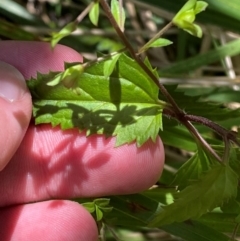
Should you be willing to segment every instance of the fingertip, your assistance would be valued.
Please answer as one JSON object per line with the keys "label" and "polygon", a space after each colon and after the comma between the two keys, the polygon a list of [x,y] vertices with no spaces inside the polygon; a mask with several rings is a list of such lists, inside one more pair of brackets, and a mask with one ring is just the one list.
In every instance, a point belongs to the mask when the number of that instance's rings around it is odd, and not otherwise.
{"label": "fingertip", "polygon": [[89,212],[76,202],[61,200],[51,200],[53,201],[48,201],[11,207],[0,210],[1,219],[0,222],[0,235],[2,240],[33,240],[38,241],[42,240],[55,241],[55,240],[62,241],[75,241],[79,240],[84,241],[97,241],[98,237],[98,232],[96,224]]}
{"label": "fingertip", "polygon": [[31,101],[31,97],[26,85],[24,78],[18,70],[12,66],[4,62],[0,62],[0,126],[1,130],[0,143],[1,148],[0,159],[0,170],[2,170],[7,164],[19,146],[25,133],[31,118],[31,110],[32,106]]}
{"label": "fingertip", "polygon": [[[121,181],[117,187],[116,194],[124,194],[135,193],[143,191],[149,188],[155,184],[159,179],[162,173],[164,165],[165,157],[164,147],[161,138],[157,137],[156,141],[149,140],[144,144],[141,147],[137,148],[135,143],[128,145],[123,146],[119,151],[119,156],[124,157],[125,160],[120,160],[123,158],[115,158],[116,160],[118,159],[119,164],[115,167],[118,169],[114,172],[117,179]],[[117,178],[117,174],[119,177]]]}

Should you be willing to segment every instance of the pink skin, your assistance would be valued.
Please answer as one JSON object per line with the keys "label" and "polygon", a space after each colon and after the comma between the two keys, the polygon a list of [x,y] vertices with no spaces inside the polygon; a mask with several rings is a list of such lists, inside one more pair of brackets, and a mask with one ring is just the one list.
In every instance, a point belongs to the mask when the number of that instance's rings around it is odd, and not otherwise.
{"label": "pink skin", "polygon": [[[163,169],[164,157],[164,151],[161,139],[157,139],[156,143],[149,141],[138,149],[135,144],[124,145],[114,149],[115,138],[106,139],[100,135],[96,135],[86,138],[83,133],[79,134],[78,130],[61,131],[58,127],[54,128],[48,125],[30,125],[20,146],[8,165],[0,173],[0,204],[1,208],[0,213],[0,236],[2,240],[66,240],[97,241],[97,228],[94,221],[87,211],[75,202],[60,200],[81,197],[93,197],[107,195],[135,193],[148,188],[157,181]],[[58,45],[52,52],[48,44],[44,43],[5,41],[0,43],[0,60],[10,64],[17,68],[27,80],[32,76],[36,76],[36,72],[46,73],[50,70],[59,71],[63,70],[64,62],[77,62],[82,61],[82,57],[75,51],[67,47]],[[24,113],[15,117],[17,121],[26,123],[30,118],[31,105],[29,103],[29,95],[25,94],[26,102],[17,104],[21,105]],[[25,133],[26,124],[22,124],[22,133]],[[7,133],[1,134],[1,138],[9,133],[6,127]],[[0,144],[5,141],[0,140]],[[50,200],[54,198],[59,200]]]}

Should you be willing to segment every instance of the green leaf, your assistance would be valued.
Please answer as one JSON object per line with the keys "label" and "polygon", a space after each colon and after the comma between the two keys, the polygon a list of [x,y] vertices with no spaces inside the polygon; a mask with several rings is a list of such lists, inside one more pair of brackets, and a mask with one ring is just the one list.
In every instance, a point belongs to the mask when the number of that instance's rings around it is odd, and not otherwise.
{"label": "green leaf", "polygon": [[157,39],[153,42],[148,45],[146,45],[146,47],[147,49],[153,47],[151,48],[162,47],[167,46],[173,43],[173,42],[167,39],[163,38],[158,38],[160,39]]}
{"label": "green leaf", "polygon": [[[235,219],[237,215],[232,213],[213,212],[205,214],[197,220],[200,222],[214,229],[219,232],[230,233],[232,233],[236,224]],[[240,232],[237,233],[240,234]]]}
{"label": "green leaf", "polygon": [[97,205],[96,207],[96,220],[99,221],[103,218],[103,213]]}
{"label": "green leaf", "polygon": [[197,149],[196,143],[189,132],[181,126],[166,126],[164,121],[164,130],[159,132],[159,134],[164,144],[168,145],[185,150],[190,151],[196,151]]}
{"label": "green leaf", "polygon": [[84,71],[84,68],[82,64],[76,64],[78,65],[71,66],[66,69],[67,70],[62,73],[60,73],[55,76],[53,80],[51,80],[46,84],[49,86],[55,86],[62,82],[65,87],[71,89],[77,88],[77,83],[76,85],[77,79]]}
{"label": "green leaf", "polygon": [[[229,1],[223,0],[205,0],[209,5],[208,9],[197,16],[197,20],[203,24],[210,25],[214,25],[224,29],[229,29],[227,30],[232,31],[239,32],[240,30],[239,26],[240,24],[240,17],[239,13],[240,11],[240,7],[239,0],[233,0]],[[152,0],[148,0],[147,3],[149,4],[153,4],[153,9],[157,11],[157,7],[165,10],[174,14],[178,12],[182,5],[186,3],[186,0],[180,0],[174,1],[176,0],[166,1]],[[146,0],[140,0],[140,2],[142,2],[146,3]]]}
{"label": "green leaf", "polygon": [[154,218],[150,225],[150,226],[154,227],[169,224],[175,222],[182,222],[188,219],[194,219],[198,218],[205,213],[210,210],[214,208],[233,197],[236,196],[237,192],[238,178],[235,172],[228,166],[220,165],[216,165],[205,174],[201,176],[199,180],[187,187],[176,195],[176,199],[174,203],[164,207],[164,209],[159,212],[158,216]]}
{"label": "green leaf", "polygon": [[95,208],[96,210],[94,202],[88,202],[80,204],[84,207],[91,213],[95,212]]}
{"label": "green leaf", "polygon": [[[202,30],[200,26],[196,24],[192,24],[188,22],[184,21],[182,21],[181,24],[183,29],[190,34],[197,37],[201,38],[202,36]],[[180,27],[180,22],[179,25]]]}
{"label": "green leaf", "polygon": [[115,0],[111,0],[111,11],[113,15],[121,30],[124,31],[125,17],[126,19],[125,15],[125,11],[124,8],[120,6],[119,1]]}
{"label": "green leaf", "polygon": [[185,3],[185,4],[179,11],[173,19],[172,21],[175,25],[193,35],[197,37],[202,37],[202,31],[199,25],[194,24],[195,19],[195,15],[201,12],[206,8],[208,4],[205,2],[201,1],[199,2],[195,0],[190,0]]}
{"label": "green leaf", "polygon": [[199,179],[200,175],[204,172],[208,171],[210,168],[211,163],[201,148],[198,148],[198,151],[186,162],[179,168],[174,179],[172,185],[178,185],[178,189],[183,189],[193,181],[195,181]]}
{"label": "green leaf", "polygon": [[207,8],[208,5],[209,4],[203,1],[197,1],[194,11],[195,11],[195,14],[197,14],[203,11]]}
{"label": "green leaf", "polygon": [[96,205],[100,207],[107,207],[109,205],[110,201],[110,199],[108,198],[98,198],[94,200],[95,205]]}
{"label": "green leaf", "polygon": [[95,1],[89,13],[89,16],[90,20],[93,24],[93,25],[97,26],[98,25],[99,13],[99,2],[97,1]]}
{"label": "green leaf", "polygon": [[[142,47],[139,49],[138,54],[139,54],[149,49],[150,48],[162,47],[167,46],[173,43],[167,39],[163,38],[157,38],[159,39],[151,40]],[[149,60],[145,59],[145,62]]]}
{"label": "green leaf", "polygon": [[111,212],[113,209],[113,207],[100,207],[99,205],[99,209],[105,213]]}
{"label": "green leaf", "polygon": [[69,35],[74,31],[77,29],[77,22],[71,22],[69,23],[63,28],[58,32],[57,33],[53,33],[51,39],[51,46],[53,49],[55,45],[63,38]]}
{"label": "green leaf", "polygon": [[115,67],[118,60],[121,55],[122,54],[118,54],[113,56],[112,57],[104,62],[104,71],[103,69],[104,75],[105,77],[109,77],[112,73],[113,72]]}
{"label": "green leaf", "polygon": [[[47,75],[38,75],[37,79],[33,79],[27,82],[29,88],[33,97],[33,113],[36,124],[46,123],[50,123],[54,126],[60,125],[62,129],[78,128],[81,130],[87,130],[87,135],[96,133],[108,136],[117,136],[116,146],[135,141],[139,147],[150,138],[155,141],[159,131],[162,127],[162,110],[165,103],[158,100],[158,88],[135,61],[122,54],[117,63],[115,72],[108,78],[104,76],[104,62],[97,63],[85,69],[82,74],[79,70],[79,76],[76,76],[76,71],[73,71],[74,88],[77,88],[77,93],[67,89],[61,84],[52,87],[47,85],[50,81],[54,81],[55,78],[59,78],[59,73],[51,73]],[[67,76],[71,83],[71,74]],[[65,72],[61,73],[64,77],[68,70]]]}
{"label": "green leaf", "polygon": [[[115,226],[125,227],[128,229],[132,227],[134,228],[139,227],[146,227],[151,219],[158,213],[161,208],[162,204],[157,200],[167,198],[166,195],[169,192],[168,189],[155,189],[139,194],[116,196],[111,197],[111,206],[113,206],[113,211],[110,213],[104,214],[104,221],[108,224]],[[171,234],[181,238],[186,241],[228,241],[229,239],[227,236],[221,233],[221,230],[217,231],[211,227],[196,221],[190,221],[182,223],[176,223],[160,227],[161,229]],[[154,191],[154,197],[150,193]]]}

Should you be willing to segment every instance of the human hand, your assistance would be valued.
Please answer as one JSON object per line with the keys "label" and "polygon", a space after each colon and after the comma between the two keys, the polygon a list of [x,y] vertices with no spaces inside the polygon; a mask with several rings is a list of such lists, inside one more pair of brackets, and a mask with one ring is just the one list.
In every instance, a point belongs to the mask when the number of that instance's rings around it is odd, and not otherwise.
{"label": "human hand", "polygon": [[32,42],[0,41],[0,60],[6,63],[0,63],[0,124],[1,130],[0,143],[1,147],[0,160],[0,217],[0,234],[1,240],[18,240],[75,241],[96,241],[98,236],[97,229],[95,222],[89,213],[77,203],[66,200],[78,197],[94,197],[106,195],[126,194],[133,193],[146,189],[156,182],[163,168],[164,154],[162,141],[158,138],[155,144],[149,141],[139,148],[132,144],[114,148],[115,137],[106,139],[100,135],[93,135],[87,138],[77,130],[62,131],[58,127],[54,128],[48,125],[35,126],[31,124],[27,127],[31,117],[31,98],[23,80],[35,76],[37,72],[46,73],[50,71],[63,71],[64,62],[77,62],[82,61],[82,57],[72,49],[59,45],[52,51],[49,44]]}

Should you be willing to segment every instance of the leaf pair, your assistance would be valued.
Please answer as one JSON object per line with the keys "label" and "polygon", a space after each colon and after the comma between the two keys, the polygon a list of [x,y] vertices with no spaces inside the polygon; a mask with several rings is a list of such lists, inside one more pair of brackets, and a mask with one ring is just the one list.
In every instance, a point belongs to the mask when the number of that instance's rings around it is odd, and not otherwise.
{"label": "leaf pair", "polygon": [[198,38],[202,37],[202,32],[201,27],[196,24],[194,24],[195,18],[196,15],[201,12],[205,10],[208,5],[206,2],[202,1],[193,0],[189,0],[180,10],[175,16],[173,19],[173,23],[180,28],[195,36],[200,37]]}
{"label": "leaf pair", "polygon": [[110,212],[112,211],[112,207],[109,206],[110,200],[111,199],[103,198],[99,198],[97,199],[96,199],[92,202],[90,202],[82,203],[82,206],[86,208],[90,213],[95,214],[96,218],[96,221],[101,221],[103,217],[104,213]]}

